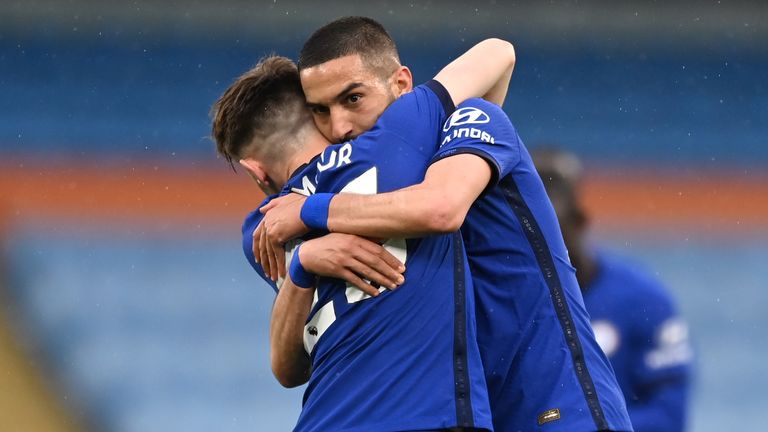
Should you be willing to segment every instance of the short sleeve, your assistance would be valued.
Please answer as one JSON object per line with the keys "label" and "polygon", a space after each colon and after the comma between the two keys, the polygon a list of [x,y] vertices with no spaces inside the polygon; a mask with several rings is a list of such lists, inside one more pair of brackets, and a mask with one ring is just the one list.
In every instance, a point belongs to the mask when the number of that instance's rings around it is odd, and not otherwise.
{"label": "short sleeve", "polygon": [[414,88],[412,92],[407,93],[399,98],[386,109],[370,132],[376,134],[377,130],[398,136],[410,145],[431,156],[437,148],[439,137],[439,131],[446,119],[454,110],[453,103],[446,89],[438,81],[432,80]]}
{"label": "short sleeve", "polygon": [[348,142],[327,147],[317,161],[318,173],[316,179],[318,192],[372,194],[391,191],[414,185],[422,181],[430,159],[438,148],[441,127],[447,117],[446,110],[453,109],[447,91],[436,81],[431,81],[398,98],[385,112],[371,130]]}
{"label": "short sleeve", "polygon": [[[242,226],[242,246],[245,257],[248,262],[264,281],[277,292],[277,287],[273,281],[265,275],[262,268],[256,261],[252,250],[253,238],[253,233],[261,221],[263,216],[257,208],[246,217]],[[271,198],[267,198],[259,207],[260,208],[267,203],[268,203]]]}
{"label": "short sleeve", "polygon": [[461,154],[474,154],[486,160],[493,170],[492,179],[488,186],[494,186],[502,178],[509,174],[515,166],[521,159],[521,143],[516,131],[510,120],[500,107],[482,99],[474,98],[466,101],[459,105],[455,112],[447,119],[441,129],[440,146],[430,163],[434,163],[445,158]]}

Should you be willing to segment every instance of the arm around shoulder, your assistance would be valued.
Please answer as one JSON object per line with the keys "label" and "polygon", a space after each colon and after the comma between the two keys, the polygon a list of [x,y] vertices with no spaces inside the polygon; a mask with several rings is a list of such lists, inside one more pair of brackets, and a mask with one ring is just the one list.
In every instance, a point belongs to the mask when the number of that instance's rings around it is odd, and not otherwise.
{"label": "arm around shoulder", "polygon": [[428,192],[422,201],[424,206],[423,213],[424,219],[430,232],[437,232],[446,233],[458,230],[462,225],[471,206],[487,186],[492,176],[491,168],[485,160],[473,154],[460,154],[437,161],[429,167],[424,180],[420,186],[424,187]]}
{"label": "arm around shoulder", "polygon": [[454,232],[460,228],[472,204],[487,186],[491,178],[492,172],[489,165],[484,159],[472,154],[460,154],[439,160],[430,166],[422,183],[393,192],[375,195],[338,194],[331,201],[328,216],[328,229],[337,232],[351,233],[364,236],[384,238],[397,237],[419,237],[430,234]]}

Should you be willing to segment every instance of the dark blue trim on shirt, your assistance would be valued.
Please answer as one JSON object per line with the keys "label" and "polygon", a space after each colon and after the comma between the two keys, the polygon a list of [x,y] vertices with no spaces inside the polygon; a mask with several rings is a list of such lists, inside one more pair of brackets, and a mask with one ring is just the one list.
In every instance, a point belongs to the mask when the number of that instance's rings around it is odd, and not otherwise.
{"label": "dark blue trim on shirt", "polygon": [[481,198],[495,186],[497,185],[501,171],[501,169],[496,159],[486,151],[473,147],[457,147],[448,149],[441,152],[440,149],[435,157],[430,161],[430,165],[446,158],[463,154],[472,154],[485,160],[489,165],[491,169],[491,177],[488,183],[477,199]]}
{"label": "dark blue trim on shirt", "polygon": [[427,87],[433,91],[436,95],[440,101],[442,105],[445,112],[446,116],[448,116],[454,112],[456,108],[450,95],[447,90],[439,81],[433,79],[423,84]]}
{"label": "dark blue trim on shirt", "polygon": [[593,419],[598,430],[608,430],[609,426],[598,398],[595,386],[587,367],[584,354],[570,310],[546,240],[531,211],[525,202],[512,176],[508,175],[501,180],[500,185],[506,199],[516,216],[532,248],[539,265],[542,275],[548,286],[553,304],[572,358],[573,365]]}
{"label": "dark blue trim on shirt", "polygon": [[457,427],[474,427],[467,354],[467,322],[466,315],[465,256],[462,238],[460,232],[456,232],[450,235],[454,257],[454,345],[453,358]]}

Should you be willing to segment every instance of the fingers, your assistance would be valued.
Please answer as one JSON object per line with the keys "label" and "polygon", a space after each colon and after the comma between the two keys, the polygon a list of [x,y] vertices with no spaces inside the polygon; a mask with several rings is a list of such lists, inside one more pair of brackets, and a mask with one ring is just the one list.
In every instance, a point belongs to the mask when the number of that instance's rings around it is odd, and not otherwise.
{"label": "fingers", "polygon": [[399,273],[405,272],[405,265],[397,258],[388,251],[382,246],[376,244],[376,251],[379,255],[377,256],[381,259],[386,263],[388,267],[394,270]]}
{"label": "fingers", "polygon": [[398,282],[390,277],[382,273],[373,267],[361,261],[352,260],[347,267],[359,276],[377,285],[393,290],[397,288]]}
{"label": "fingers", "polygon": [[252,235],[253,240],[252,241],[252,250],[256,263],[260,262],[259,240],[262,228],[263,228],[263,220],[257,226]]}
{"label": "fingers", "polygon": [[277,269],[280,277],[285,279],[286,273],[286,255],[285,250],[283,245],[278,243],[274,243],[272,247],[275,253],[276,263]]}
{"label": "fingers", "polygon": [[265,205],[260,208],[259,210],[262,214],[266,214],[266,213],[277,205],[277,199],[273,199]]}
{"label": "fingers", "polygon": [[372,297],[377,297],[380,293],[379,289],[361,279],[358,275],[348,270],[344,270],[346,271],[342,271],[340,275],[342,279],[346,281]]}
{"label": "fingers", "polygon": [[[376,296],[380,294],[379,286],[393,289],[405,282],[402,273],[405,269],[403,264],[380,245],[355,236],[335,233],[303,242],[301,262],[306,270],[317,275],[341,278],[370,296]],[[266,255],[262,252],[260,256],[265,273],[270,277],[284,276],[285,262],[284,246],[280,243],[270,239],[263,227],[259,232],[259,251],[266,250]]]}
{"label": "fingers", "polygon": [[259,258],[259,262],[266,276],[271,278],[269,254],[267,247],[267,242],[266,230],[263,226],[260,231],[258,240]]}
{"label": "fingers", "polygon": [[[361,248],[361,252],[356,255],[356,258],[366,265],[387,278],[388,280],[397,285],[404,283],[404,278],[402,274],[405,270],[405,266],[382,246],[363,239],[359,239]],[[382,283],[382,285],[389,286],[389,285]]]}
{"label": "fingers", "polygon": [[268,263],[269,261],[269,272],[267,273],[273,281],[277,281],[279,271],[278,271],[276,254],[273,243],[269,241],[266,234],[266,230],[264,230],[265,243],[267,258]]}

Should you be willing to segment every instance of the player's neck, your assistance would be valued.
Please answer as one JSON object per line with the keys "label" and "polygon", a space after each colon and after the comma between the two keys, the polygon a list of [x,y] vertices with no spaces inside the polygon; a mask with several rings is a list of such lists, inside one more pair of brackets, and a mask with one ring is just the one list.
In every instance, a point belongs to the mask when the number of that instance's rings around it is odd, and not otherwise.
{"label": "player's neck", "polygon": [[286,183],[293,173],[303,165],[307,163],[313,158],[322,152],[330,143],[313,127],[311,132],[306,135],[304,141],[304,145],[288,161],[285,165],[282,173]]}

